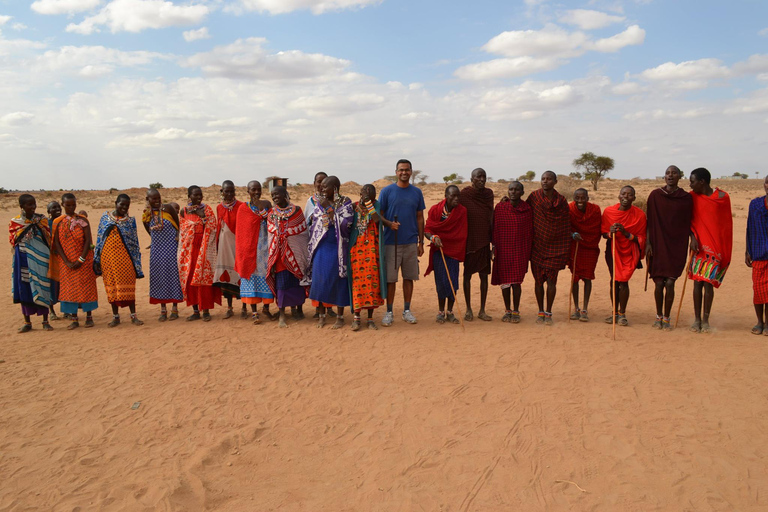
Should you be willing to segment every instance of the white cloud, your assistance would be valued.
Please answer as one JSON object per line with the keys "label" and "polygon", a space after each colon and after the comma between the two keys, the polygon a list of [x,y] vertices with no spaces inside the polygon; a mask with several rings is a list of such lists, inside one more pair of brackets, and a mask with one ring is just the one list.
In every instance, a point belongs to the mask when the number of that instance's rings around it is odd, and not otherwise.
{"label": "white cloud", "polygon": [[583,53],[578,49],[588,40],[588,36],[581,32],[574,32],[570,33],[554,25],[549,25],[541,30],[510,31],[504,32],[494,37],[482,47],[484,51],[506,57],[539,56],[569,57]]}
{"label": "white cloud", "polygon": [[536,82],[526,82],[518,86],[492,89],[486,92],[480,97],[475,109],[477,114],[485,118],[493,120],[507,119],[520,120],[534,119],[543,115],[547,111],[560,109],[580,102],[580,96],[572,84],[551,84]]}
{"label": "white cloud", "polygon": [[667,62],[654,68],[648,69],[639,74],[641,77],[654,82],[678,82],[684,85],[687,83],[696,84],[705,83],[709,80],[720,78],[727,78],[731,72],[719,59],[700,59],[698,60],[690,60],[676,64],[673,62]]}
{"label": "white cloud", "polygon": [[156,29],[174,26],[181,26],[198,24],[204,20],[211,10],[205,5],[190,5],[180,6],[166,0],[113,0],[99,11],[96,15],[88,17],[78,24],[70,24],[66,27],[66,31],[87,35],[100,31],[99,26],[107,25],[112,33],[125,32],[137,33],[147,29]]}
{"label": "white cloud", "polygon": [[194,30],[184,31],[183,33],[183,37],[187,42],[191,42],[204,39],[210,39],[212,35],[210,35],[207,27],[203,27]]}
{"label": "white cloud", "polygon": [[12,16],[6,15],[0,15],[0,26],[2,26],[12,19]]}
{"label": "white cloud", "polygon": [[164,59],[169,57],[159,53],[140,51],[122,51],[112,48],[108,48],[101,46],[65,46],[55,50],[49,50],[38,56],[35,61],[35,67],[42,70],[55,71],[78,69],[81,76],[88,78],[97,78],[110,73],[117,67],[134,67],[148,64],[157,59]]}
{"label": "white cloud", "polygon": [[623,115],[623,118],[630,121],[643,120],[651,119],[651,120],[690,119],[694,119],[713,114],[712,109],[700,107],[681,111],[673,111],[661,109],[658,109],[650,111],[640,111]]}
{"label": "white cloud", "polygon": [[639,45],[643,43],[645,38],[645,31],[637,25],[632,25],[622,32],[611,37],[598,40],[587,45],[588,48],[598,52],[609,53],[614,53],[627,46]]}
{"label": "white cloud", "polygon": [[554,58],[541,58],[524,56],[522,57],[497,59],[464,66],[458,69],[454,73],[456,77],[467,80],[483,80],[518,77],[526,76],[535,73],[551,70],[556,68],[562,65],[562,61]]}
{"label": "white cloud", "polygon": [[248,11],[267,12],[271,14],[282,14],[300,10],[310,10],[315,14],[320,14],[331,11],[361,8],[381,3],[384,0],[240,0],[235,4],[227,9],[238,11]]}
{"label": "white cloud", "polygon": [[213,121],[209,121],[206,126],[213,127],[227,127],[244,126],[250,124],[251,120],[247,117],[236,117],[238,118],[221,119]]}
{"label": "white cloud", "polygon": [[267,41],[263,38],[238,39],[232,44],[217,47],[209,52],[196,54],[182,61],[182,66],[200,68],[207,76],[264,80],[311,80],[326,79],[341,80],[353,78],[355,74],[346,72],[346,68],[350,65],[349,61],[320,54],[309,54],[299,51],[284,51],[270,54],[262,45]]}
{"label": "white cloud", "polygon": [[432,114],[429,112],[425,112],[409,112],[400,116],[403,120],[411,120],[428,119],[432,118]]}
{"label": "white cloud", "polygon": [[0,122],[7,125],[14,126],[18,126],[30,124],[35,117],[32,113],[20,111],[22,112],[12,112],[0,117]]}
{"label": "white cloud", "polygon": [[302,118],[298,118],[300,119],[295,119],[287,121],[284,124],[287,126],[306,126],[314,124],[314,122],[308,119]]}
{"label": "white cloud", "polygon": [[616,95],[632,95],[637,94],[645,90],[641,85],[635,82],[623,82],[612,87],[611,92]]}
{"label": "white cloud", "polygon": [[409,133],[400,132],[391,134],[372,134],[370,135],[362,133],[348,134],[344,134],[334,137],[338,145],[351,146],[380,146],[393,144],[400,141],[415,138]]}
{"label": "white cloud", "polygon": [[758,34],[763,37],[768,37],[768,28],[766,28],[759,31]]}
{"label": "white cloud", "polygon": [[735,74],[758,74],[768,72],[768,54],[756,54],[751,56],[745,61],[734,64],[732,69]]}
{"label": "white cloud", "polygon": [[31,9],[39,14],[49,15],[72,14],[86,11],[94,9],[100,5],[101,0],[37,0],[31,4]]}
{"label": "white cloud", "polygon": [[288,107],[292,109],[303,110],[308,114],[312,116],[323,117],[340,116],[349,115],[357,112],[380,109],[385,103],[387,98],[374,93],[361,93],[348,96],[333,95],[319,96],[302,96],[288,103]]}
{"label": "white cloud", "polygon": [[599,11],[582,9],[576,9],[567,11],[557,19],[562,23],[577,26],[583,30],[592,30],[605,27],[617,23],[624,21],[626,17],[611,15]]}
{"label": "white cloud", "polygon": [[28,28],[27,25],[24,24],[19,22],[16,22],[12,24],[11,28],[16,31],[20,31]]}

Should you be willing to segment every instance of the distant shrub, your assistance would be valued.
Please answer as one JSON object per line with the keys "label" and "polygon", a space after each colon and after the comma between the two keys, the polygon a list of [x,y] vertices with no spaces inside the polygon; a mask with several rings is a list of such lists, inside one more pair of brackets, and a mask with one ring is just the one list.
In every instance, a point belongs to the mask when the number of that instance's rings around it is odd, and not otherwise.
{"label": "distant shrub", "polygon": [[150,189],[162,189],[163,187],[162,183],[158,182],[156,183],[150,183],[149,186]]}
{"label": "distant shrub", "polygon": [[0,187],[0,194],[5,194],[9,193],[9,191],[3,187]]}

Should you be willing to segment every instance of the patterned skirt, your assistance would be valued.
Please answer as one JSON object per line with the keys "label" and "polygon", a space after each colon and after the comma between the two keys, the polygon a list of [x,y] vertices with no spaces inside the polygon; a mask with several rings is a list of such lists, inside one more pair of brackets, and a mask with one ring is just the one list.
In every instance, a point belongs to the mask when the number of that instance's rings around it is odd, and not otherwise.
{"label": "patterned skirt", "polygon": [[752,270],[753,290],[754,294],[753,301],[754,305],[768,304],[768,261],[752,261]]}
{"label": "patterned skirt", "polygon": [[112,229],[105,240],[101,258],[102,276],[109,303],[121,307],[126,307],[135,304],[136,273],[131,259],[124,245],[117,229]]}
{"label": "patterned skirt", "polygon": [[354,246],[350,248],[350,255],[352,302],[352,307],[355,312],[363,309],[374,309],[384,304],[381,289],[379,249],[378,241],[375,235],[375,224],[370,222],[365,233],[359,235]]}

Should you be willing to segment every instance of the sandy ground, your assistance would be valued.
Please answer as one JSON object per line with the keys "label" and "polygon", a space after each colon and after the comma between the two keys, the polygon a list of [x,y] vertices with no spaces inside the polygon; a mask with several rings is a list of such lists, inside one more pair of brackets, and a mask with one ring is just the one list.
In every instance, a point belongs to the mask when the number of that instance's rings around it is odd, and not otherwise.
{"label": "sandy ground", "polygon": [[[628,313],[631,327],[619,328],[617,342],[602,320],[609,312],[607,267],[601,259],[588,324],[567,322],[569,273],[561,273],[553,327],[536,326],[531,276],[524,285],[521,325],[500,323],[503,307],[499,288],[491,287],[488,309],[495,321],[437,326],[433,277],[418,281],[412,307],[420,322],[409,326],[399,320],[403,300],[398,293],[395,326],[375,332],[317,330],[309,319],[283,332],[273,323],[257,326],[237,318],[224,321],[218,308],[211,323],[157,322],[157,310],[147,302],[148,280],[139,281],[139,314],[147,324],[107,329],[110,312],[101,286],[95,329],[67,332],[59,321],[53,334],[41,332],[37,319],[33,333],[15,334],[22,321],[7,284],[2,295],[5,314],[0,321],[0,510],[51,510],[416,511],[560,510],[645,511],[768,510],[768,338],[749,335],[753,319],[750,271],[743,264],[747,201],[763,193],[760,181],[721,182],[732,195],[735,227],[734,263],[715,299],[710,336],[688,333],[693,314],[689,286],[678,331],[655,332],[652,292],[643,293],[643,272],[634,275]],[[84,192],[80,201],[94,223],[114,199],[114,193]],[[593,197],[602,207],[615,203],[620,182],[606,182]],[[0,202],[4,219],[16,214],[13,196]],[[426,190],[428,207],[442,198],[442,185]],[[140,216],[144,194],[136,188],[132,215]],[[2,275],[10,275],[11,254],[0,252]],[[645,197],[658,182],[638,182],[639,197]],[[293,192],[302,206],[309,189]],[[206,189],[206,200],[215,203],[214,189]],[[358,190],[349,184],[343,191],[355,197]],[[37,197],[42,210],[48,198],[42,193]],[[141,233],[142,248],[148,246],[148,235]],[[180,201],[179,190],[165,194]]]}

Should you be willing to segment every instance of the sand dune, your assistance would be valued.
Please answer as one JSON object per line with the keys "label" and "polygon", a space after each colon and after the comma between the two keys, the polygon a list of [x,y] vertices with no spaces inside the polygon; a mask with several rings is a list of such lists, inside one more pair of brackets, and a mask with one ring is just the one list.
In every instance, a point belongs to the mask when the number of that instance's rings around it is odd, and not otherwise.
{"label": "sand dune", "polygon": [[[768,338],[748,334],[754,322],[750,271],[742,262],[748,200],[764,193],[760,181],[718,182],[731,194],[734,208],[735,246],[732,266],[714,301],[711,335],[688,333],[692,317],[689,285],[679,329],[667,334],[651,329],[654,316],[652,292],[643,293],[643,272],[634,274],[628,314],[631,326],[619,329],[616,342],[602,320],[610,311],[607,268],[601,259],[591,305],[592,323],[567,323],[569,272],[561,273],[553,327],[536,326],[531,276],[524,283],[521,325],[500,323],[503,307],[499,288],[492,287],[488,297],[492,323],[475,321],[465,326],[435,325],[436,301],[432,277],[418,281],[412,307],[420,322],[412,326],[399,321],[403,301],[398,294],[394,327],[373,332],[317,330],[309,319],[280,332],[273,322],[257,326],[236,317],[225,321],[217,308],[212,322],[157,322],[157,309],[147,303],[148,279],[139,281],[139,313],[146,325],[106,328],[111,313],[101,285],[95,328],[67,332],[59,321],[53,333],[34,332],[15,334],[22,321],[6,281],[0,355],[0,511],[42,510],[429,511],[550,510],[641,511],[768,510]],[[80,203],[93,221],[114,202],[115,193],[83,192]],[[621,183],[608,181],[591,197],[604,207],[615,203]],[[442,186],[432,185],[425,190],[428,207],[442,197]],[[3,217],[15,216],[14,197],[0,199]],[[140,216],[144,192],[135,188],[132,215]],[[11,253],[3,250],[0,261],[4,276],[10,275]],[[638,196],[645,198],[657,182],[638,182]],[[295,203],[303,205],[310,188],[293,191]],[[184,200],[180,189],[165,191],[167,199]],[[205,188],[206,202],[216,203],[216,188]],[[351,185],[341,191],[356,198],[357,189]],[[37,195],[41,212],[48,197]],[[148,235],[141,233],[142,248],[149,244]]]}

